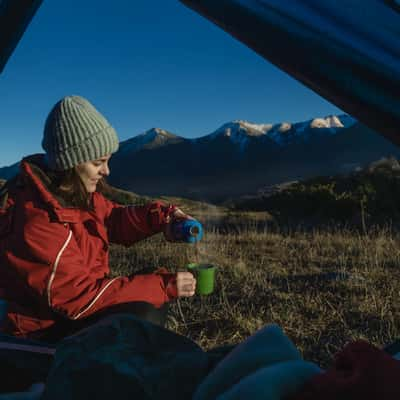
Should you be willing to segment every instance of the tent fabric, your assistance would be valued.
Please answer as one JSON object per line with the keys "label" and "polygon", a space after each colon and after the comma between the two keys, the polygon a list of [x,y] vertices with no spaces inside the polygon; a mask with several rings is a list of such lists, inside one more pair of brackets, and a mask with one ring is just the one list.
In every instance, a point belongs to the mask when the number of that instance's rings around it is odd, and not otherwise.
{"label": "tent fabric", "polygon": [[373,0],[348,0],[341,2],[334,0],[218,0],[181,0],[181,2],[198,12],[219,26],[265,58],[320,95],[356,118],[361,122],[380,133],[396,144],[400,144],[400,42],[400,15],[398,3],[393,1]]}
{"label": "tent fabric", "polygon": [[[227,0],[179,0],[194,9],[227,31],[268,60],[319,94],[396,144],[400,144],[400,134],[398,130],[400,118],[400,2],[396,0],[348,0],[339,3],[334,0]],[[25,30],[43,0],[0,0],[0,72],[1,72]]]}
{"label": "tent fabric", "polygon": [[0,0],[0,73],[1,73],[11,55],[36,12],[43,0]]}

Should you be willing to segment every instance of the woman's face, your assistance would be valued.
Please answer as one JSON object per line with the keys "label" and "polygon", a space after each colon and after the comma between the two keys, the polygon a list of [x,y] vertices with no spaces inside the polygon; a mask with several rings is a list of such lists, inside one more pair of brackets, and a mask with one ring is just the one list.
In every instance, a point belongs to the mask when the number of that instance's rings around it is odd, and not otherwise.
{"label": "woman's face", "polygon": [[80,164],[75,168],[82,181],[88,193],[92,193],[96,191],[97,184],[100,179],[109,175],[110,171],[108,166],[108,162],[112,155],[107,155],[99,159],[93,160]]}

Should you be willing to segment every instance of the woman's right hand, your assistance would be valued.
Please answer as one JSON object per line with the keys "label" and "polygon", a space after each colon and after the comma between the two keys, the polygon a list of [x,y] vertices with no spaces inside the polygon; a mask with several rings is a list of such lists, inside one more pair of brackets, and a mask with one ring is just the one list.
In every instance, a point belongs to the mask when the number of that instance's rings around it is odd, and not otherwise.
{"label": "woman's right hand", "polygon": [[167,241],[174,242],[175,240],[172,230],[172,228],[173,224],[180,221],[189,220],[193,220],[194,218],[189,215],[185,213],[179,208],[175,208],[173,212],[169,215],[167,216],[166,220],[166,224],[164,230],[164,235]]}
{"label": "woman's right hand", "polygon": [[190,297],[194,295],[196,286],[196,280],[191,272],[177,272],[176,282],[177,288],[177,296],[180,297]]}

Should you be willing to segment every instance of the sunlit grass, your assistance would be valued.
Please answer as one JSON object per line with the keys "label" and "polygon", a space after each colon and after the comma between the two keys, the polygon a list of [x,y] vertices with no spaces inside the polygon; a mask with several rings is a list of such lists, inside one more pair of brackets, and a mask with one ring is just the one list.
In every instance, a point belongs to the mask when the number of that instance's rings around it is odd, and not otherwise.
{"label": "sunlit grass", "polygon": [[[182,270],[188,262],[212,262],[218,266],[216,291],[210,296],[182,299],[172,304],[168,327],[174,331],[189,337],[205,349],[221,345],[239,343],[264,325],[270,323],[277,323],[302,351],[305,358],[327,366],[335,352],[341,349],[346,342],[362,337],[379,346],[389,343],[400,336],[400,235],[382,227],[366,234],[333,228],[307,231],[302,229],[261,226],[253,214],[231,215],[230,225],[227,217],[220,214],[223,230],[219,230],[218,224],[209,225],[203,241],[197,246],[169,243],[158,235],[139,243],[131,248],[113,246],[111,252],[111,262],[114,274],[129,274],[136,271],[164,266],[172,270]],[[260,214],[260,219],[265,222],[266,214]]]}

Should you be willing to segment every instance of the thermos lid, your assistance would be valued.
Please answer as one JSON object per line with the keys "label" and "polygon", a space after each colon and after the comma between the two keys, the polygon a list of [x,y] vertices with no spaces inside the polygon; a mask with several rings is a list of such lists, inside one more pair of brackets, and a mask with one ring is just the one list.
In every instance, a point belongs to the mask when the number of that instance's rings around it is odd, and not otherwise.
{"label": "thermos lid", "polygon": [[186,220],[185,223],[186,227],[188,230],[187,234],[188,238],[187,240],[189,243],[193,243],[197,242],[201,240],[203,236],[203,231],[202,226],[198,221],[194,220]]}

